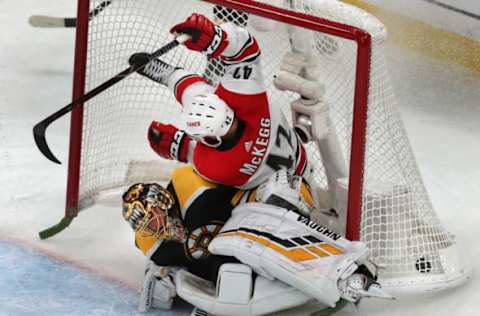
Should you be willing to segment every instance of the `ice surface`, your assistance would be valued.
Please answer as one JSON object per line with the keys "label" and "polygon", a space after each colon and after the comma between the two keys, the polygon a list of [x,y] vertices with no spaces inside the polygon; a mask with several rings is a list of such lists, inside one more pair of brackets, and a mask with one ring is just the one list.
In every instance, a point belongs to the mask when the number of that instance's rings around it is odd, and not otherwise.
{"label": "ice surface", "polygon": [[[33,14],[68,16],[75,15],[75,1],[54,0],[46,1],[25,0],[20,2],[0,1],[0,196],[1,205],[0,240],[9,240],[0,244],[0,315],[76,314],[83,315],[130,315],[135,313],[137,291],[141,287],[144,259],[134,246],[131,230],[121,217],[119,200],[115,199],[83,212],[66,231],[49,240],[39,241],[37,232],[58,222],[63,214],[66,177],[66,165],[58,166],[51,163],[40,154],[34,145],[31,128],[47,115],[69,102],[71,91],[71,76],[74,36],[74,29],[34,29],[27,24],[28,17]],[[439,63],[416,53],[388,46],[388,61],[405,123],[428,190],[439,217],[447,228],[456,235],[459,242],[467,251],[475,272],[480,264],[479,230],[480,210],[478,199],[480,194],[480,75],[453,65]],[[362,305],[359,313],[365,315],[398,315],[477,315],[480,308],[480,282],[475,276],[463,287],[442,293],[393,302],[370,301]],[[50,146],[64,163],[67,159],[68,118],[53,123],[47,133]],[[337,315],[354,315],[350,311]],[[67,311],[69,305],[77,307]]]}
{"label": "ice surface", "polygon": [[[152,310],[145,314],[137,312],[137,306],[139,293],[116,282],[110,282],[103,279],[94,274],[87,272],[44,255],[38,254],[31,250],[27,250],[9,242],[0,242],[0,289],[0,315],[7,315],[85,315],[110,315],[114,316],[129,315],[159,315],[159,310]],[[186,304],[180,302],[176,311],[160,313],[165,316],[184,315],[190,309]]]}

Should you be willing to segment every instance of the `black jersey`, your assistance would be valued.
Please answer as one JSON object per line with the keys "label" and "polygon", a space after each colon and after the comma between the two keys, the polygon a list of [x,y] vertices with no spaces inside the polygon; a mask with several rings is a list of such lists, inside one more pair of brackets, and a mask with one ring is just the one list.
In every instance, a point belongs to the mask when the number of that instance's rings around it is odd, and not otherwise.
{"label": "black jersey", "polygon": [[211,183],[198,176],[190,166],[186,166],[174,170],[171,181],[167,188],[174,196],[179,205],[184,227],[187,233],[187,240],[183,243],[172,240],[166,240],[162,241],[153,236],[147,236],[137,232],[135,236],[135,241],[138,248],[156,264],[160,266],[178,266],[187,268],[189,272],[208,280],[215,281],[219,266],[227,262],[237,262],[234,258],[214,255],[208,253],[208,246],[210,242],[218,233],[231,214],[233,207],[239,203],[245,192],[235,188]]}

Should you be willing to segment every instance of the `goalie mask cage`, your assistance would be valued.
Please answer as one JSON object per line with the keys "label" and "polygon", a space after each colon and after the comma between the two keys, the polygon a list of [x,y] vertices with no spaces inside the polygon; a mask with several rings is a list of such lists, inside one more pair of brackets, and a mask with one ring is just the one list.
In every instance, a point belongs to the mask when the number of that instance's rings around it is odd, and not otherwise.
{"label": "goalie mask cage", "polygon": [[[379,268],[379,277],[383,285],[394,290],[412,292],[437,290],[459,285],[468,278],[469,272],[458,253],[455,239],[439,223],[423,184],[396,106],[386,67],[383,48],[387,33],[384,26],[371,15],[353,6],[334,0],[207,0],[117,0],[89,22],[88,12],[102,1],[78,1],[78,6],[73,99],[97,86],[125,68],[130,54],[141,51],[152,52],[172,39],[168,29],[194,12],[247,27],[257,38],[262,50],[262,64],[270,101],[288,113],[289,104],[296,96],[275,89],[271,80],[284,54],[292,49],[287,31],[292,29],[313,34],[310,48],[319,70],[318,78],[325,86],[332,131],[336,137],[345,169],[345,175],[333,181],[327,179],[326,167],[316,146],[308,145],[309,158],[315,166],[315,185],[319,191],[330,193],[331,206],[346,214],[346,233],[348,238],[365,242],[372,252],[372,258]],[[66,205],[66,218],[73,218],[81,210],[95,203],[103,194],[142,181],[165,181],[175,164],[158,157],[149,147],[145,134],[152,119],[174,124],[181,110],[170,91],[143,77],[134,74],[74,111],[71,120],[69,166]],[[200,73],[215,84],[222,72],[221,65],[214,60],[208,62],[203,55],[178,47],[162,58],[166,61]],[[257,31],[262,26],[275,25],[275,30],[268,32]],[[249,23],[259,16],[270,20],[260,20],[256,28]]]}

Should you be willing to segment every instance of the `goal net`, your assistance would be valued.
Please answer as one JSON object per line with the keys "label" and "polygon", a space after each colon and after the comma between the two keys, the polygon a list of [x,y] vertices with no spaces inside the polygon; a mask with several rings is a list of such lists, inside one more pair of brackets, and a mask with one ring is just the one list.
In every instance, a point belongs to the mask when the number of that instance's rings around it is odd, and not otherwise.
{"label": "goal net", "polygon": [[[263,0],[258,2],[247,0],[117,0],[89,21],[87,12],[100,4],[100,0],[79,1],[77,27],[74,98],[102,83],[127,67],[129,56],[136,52],[152,52],[172,39],[168,29],[194,12],[201,13],[220,22],[229,21],[248,28],[257,38],[262,50],[262,63],[270,102],[290,116],[289,103],[299,96],[277,90],[271,83],[285,53],[291,51],[295,36],[306,36],[310,38],[307,49],[315,65],[312,75],[326,86],[325,99],[329,106],[330,138],[320,143],[322,149],[314,144],[307,145],[309,158],[315,167],[315,187],[322,195],[326,207],[335,209],[348,238],[363,240],[371,250],[374,262],[378,265],[380,278],[384,286],[411,292],[436,290],[461,284],[469,275],[458,252],[454,237],[441,226],[424,187],[400,117],[388,75],[383,48],[386,37],[385,27],[374,17],[357,8],[335,0]],[[175,124],[181,108],[167,89],[137,74],[134,74],[95,98],[72,114],[67,201],[67,216],[73,217],[81,210],[92,205],[104,194],[141,181],[166,181],[175,164],[160,158],[150,149],[146,137],[147,129],[152,119]],[[203,55],[189,51],[182,46],[162,57],[167,62],[187,68],[204,76],[215,85],[222,74],[221,64],[215,60],[207,61]],[[329,174],[333,162],[335,172]]]}

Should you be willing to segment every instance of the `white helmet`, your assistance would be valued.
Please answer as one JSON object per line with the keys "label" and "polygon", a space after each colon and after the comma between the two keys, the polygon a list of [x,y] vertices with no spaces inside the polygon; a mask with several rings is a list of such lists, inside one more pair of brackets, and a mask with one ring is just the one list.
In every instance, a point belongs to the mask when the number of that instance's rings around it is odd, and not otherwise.
{"label": "white helmet", "polygon": [[187,134],[188,134],[194,138],[200,140],[207,145],[215,147],[221,145],[221,137],[225,135],[229,130],[234,120],[234,112],[224,101],[215,94],[201,94],[193,97],[192,100],[185,105],[183,111],[183,117]]}

